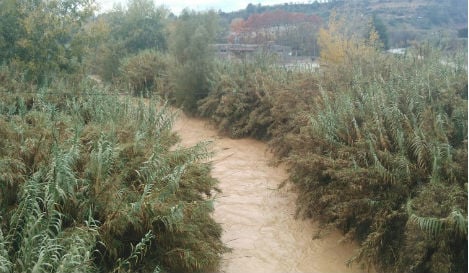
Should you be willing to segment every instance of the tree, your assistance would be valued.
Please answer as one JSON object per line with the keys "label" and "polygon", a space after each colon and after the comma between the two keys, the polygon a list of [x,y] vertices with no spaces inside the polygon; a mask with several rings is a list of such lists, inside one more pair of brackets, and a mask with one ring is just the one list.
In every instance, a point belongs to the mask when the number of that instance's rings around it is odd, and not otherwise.
{"label": "tree", "polygon": [[19,0],[7,0],[0,3],[0,18],[1,23],[0,32],[0,53],[6,63],[15,63],[18,69],[24,72],[26,79],[39,83],[45,83],[58,72],[74,72],[80,67],[86,46],[83,35],[84,31],[83,25],[93,14],[95,7],[93,0],[52,0],[48,1],[42,0],[33,1]]}
{"label": "tree", "polygon": [[276,10],[253,14],[245,20],[238,18],[233,19],[230,27],[232,33],[228,41],[238,41],[244,43],[260,43],[275,42],[279,44],[292,47],[297,53],[300,52],[306,55],[312,55],[316,45],[316,34],[318,29],[321,24],[321,20],[318,16],[297,12],[289,12],[282,10]]}
{"label": "tree", "polygon": [[248,15],[250,15],[256,13],[257,9],[256,6],[251,3],[249,3],[246,8],[246,11]]}
{"label": "tree", "polygon": [[378,35],[380,40],[382,43],[385,50],[389,49],[389,39],[386,26],[385,25],[381,19],[375,14],[374,14],[372,18],[372,24],[374,27]]}
{"label": "tree", "polygon": [[198,13],[184,10],[179,18],[175,23],[171,38],[170,51],[174,58],[175,62],[174,68],[171,74],[171,79],[175,89],[175,95],[176,103],[183,107],[187,111],[191,113],[195,113],[197,101],[205,97],[209,91],[209,81],[214,68],[213,61],[213,51],[210,45],[215,39],[218,32],[218,17],[215,12]]}
{"label": "tree", "polygon": [[0,2],[0,59],[5,61],[6,60],[10,60],[15,54],[18,49],[15,47],[15,43],[24,35],[24,28],[22,28],[20,20],[20,16],[17,1],[15,0],[5,0]]}
{"label": "tree", "polygon": [[92,57],[89,62],[94,73],[100,75],[103,80],[112,81],[119,73],[119,65],[124,58],[130,55],[134,56],[145,50],[153,50],[164,53],[167,49],[167,39],[166,26],[169,14],[169,11],[163,7],[156,7],[152,0],[131,0],[126,8],[116,5],[112,11],[101,15],[99,18],[90,24],[89,28],[97,31],[91,31],[95,36],[94,38],[102,42],[96,44],[97,46],[93,48]]}
{"label": "tree", "polygon": [[239,43],[239,39],[241,34],[245,31],[245,21],[241,18],[236,18],[231,21],[230,28],[231,33],[228,39],[230,42]]}
{"label": "tree", "polygon": [[338,18],[334,12],[330,17],[328,27],[320,29],[318,39],[320,50],[321,61],[325,64],[341,64],[348,61],[351,61],[350,56],[362,56],[365,60],[367,56],[372,55],[379,47],[379,40],[377,32],[371,27],[368,38],[366,39],[362,37],[348,34],[346,30],[346,21],[342,18]]}
{"label": "tree", "polygon": [[166,39],[164,31],[164,21],[168,15],[168,10],[162,7],[156,8],[153,1],[149,0],[129,0],[128,8],[124,15],[123,21],[118,33],[115,34],[124,41],[125,48],[131,53],[136,53],[141,50],[148,49],[155,49],[164,50],[167,48]]}

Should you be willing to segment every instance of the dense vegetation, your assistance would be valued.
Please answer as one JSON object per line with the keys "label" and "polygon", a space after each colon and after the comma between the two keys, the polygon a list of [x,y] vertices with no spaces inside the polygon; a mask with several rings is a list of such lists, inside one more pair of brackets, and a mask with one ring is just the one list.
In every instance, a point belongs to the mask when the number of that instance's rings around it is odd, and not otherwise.
{"label": "dense vegetation", "polygon": [[28,91],[36,94],[25,94],[20,90],[2,90],[1,117],[0,163],[2,167],[1,186],[1,258],[2,272],[25,272],[32,269],[44,271],[71,272],[75,270],[90,272],[136,272],[134,270],[180,272],[184,271],[205,272],[217,267],[220,255],[225,249],[220,241],[221,229],[208,215],[213,209],[209,195],[217,182],[209,176],[211,166],[202,162],[210,156],[206,143],[186,148],[173,148],[178,137],[171,132],[173,117],[166,107],[153,102],[147,105],[140,101],[127,100],[103,91],[88,81],[75,88],[57,83],[62,88],[68,88],[69,93],[53,88]]}
{"label": "dense vegetation", "polygon": [[[173,148],[178,138],[171,131],[173,116],[165,106],[153,101],[148,104],[111,95],[90,82],[85,82],[75,88],[55,82],[56,88],[24,90],[1,90],[3,99],[0,105],[1,138],[0,142],[1,190],[1,220],[0,265],[3,272],[133,272],[140,270],[147,272],[205,272],[217,267],[220,254],[226,250],[220,240],[221,228],[209,215],[213,208],[210,196],[216,181],[209,176],[210,166],[202,162],[210,156],[206,144],[185,148]],[[67,88],[69,92],[62,92],[61,88]]]}
{"label": "dense vegetation", "polygon": [[[229,23],[234,34],[248,42],[261,39],[289,42],[297,52],[320,52],[320,68],[307,70],[299,66],[287,69],[269,52],[261,51],[243,58],[217,59],[209,44],[231,37],[226,34],[230,26],[214,12],[199,13],[186,10],[178,17],[148,0],[134,0],[105,14],[95,17],[93,1],[70,0],[42,1],[7,0],[0,3],[0,93],[2,97],[0,104],[0,269],[6,272],[52,271],[135,272],[206,272],[215,270],[225,249],[220,240],[221,228],[209,217],[213,209],[211,196],[217,182],[210,177],[209,148],[204,144],[186,148],[177,147],[177,136],[171,133],[172,115],[161,98],[182,108],[188,113],[209,118],[223,133],[233,137],[249,136],[268,141],[279,160],[287,163],[291,179],[298,189],[298,216],[318,218],[326,227],[337,227],[350,239],[360,242],[359,254],[350,261],[372,266],[383,272],[465,272],[467,264],[467,48],[450,45],[443,39],[418,43],[404,55],[383,54],[389,20],[376,15],[353,21],[326,10],[329,24],[315,16],[302,14],[290,4],[285,12],[274,10],[253,11]],[[148,96],[151,100],[133,100],[123,95]],[[341,7],[340,0],[329,4]],[[283,23],[274,20],[282,16]]]}
{"label": "dense vegetation", "polygon": [[344,73],[332,82],[325,82],[319,85],[320,89],[309,115],[309,123],[299,140],[293,140],[293,149],[288,158],[291,168],[292,179],[300,188],[299,204],[301,212],[308,216],[316,216],[339,227],[348,235],[362,242],[360,252],[356,259],[375,264],[384,271],[407,272],[463,272],[467,263],[467,99],[467,75],[464,69],[435,64],[439,62],[439,56],[427,55],[425,61],[411,60],[397,60],[378,56],[374,59],[361,60],[359,64],[340,65],[334,68]]}
{"label": "dense vegetation", "polygon": [[367,41],[340,34],[341,22],[333,21],[327,30],[320,30],[320,38],[322,63],[328,65],[320,73],[301,71],[283,71],[277,67],[257,62],[233,63],[220,69],[208,97],[198,103],[200,114],[211,118],[220,129],[234,137],[251,136],[262,139],[269,139],[273,150],[288,164],[291,180],[299,187],[298,215],[322,220],[326,224],[340,228],[349,238],[360,240],[361,246],[358,255],[350,260],[372,265],[385,272],[465,272],[467,263],[467,74],[464,54],[451,58],[428,46],[417,49],[405,56],[384,55],[378,50],[374,32]]}
{"label": "dense vegetation", "polygon": [[[210,216],[213,208],[211,195],[217,181],[210,176],[210,164],[206,163],[211,154],[205,142],[192,147],[178,147],[178,138],[171,130],[174,117],[162,100],[131,100],[114,92],[131,92],[137,95],[149,95],[144,92],[154,88],[164,89],[165,75],[157,75],[157,70],[167,72],[168,57],[161,52],[167,47],[162,24],[166,10],[154,8],[150,1],[133,1],[125,11],[117,11],[103,19],[92,20],[93,6],[92,1],[33,1],[9,0],[0,2],[0,50],[2,65],[0,71],[0,220],[0,272],[213,272],[218,266],[221,254],[227,250],[220,240],[222,229]],[[103,80],[116,80],[111,89],[94,77],[88,77],[87,73],[98,73]],[[133,30],[145,26],[139,33]]]}
{"label": "dense vegetation", "polygon": [[63,1],[33,1],[5,0],[0,3],[0,60],[1,64],[8,62],[10,66],[22,72],[26,80],[43,84],[51,80],[57,74],[64,73],[78,73],[86,50],[86,43],[82,43],[89,38],[87,31],[81,26],[93,13],[94,8],[89,1],[77,0],[73,2]]}

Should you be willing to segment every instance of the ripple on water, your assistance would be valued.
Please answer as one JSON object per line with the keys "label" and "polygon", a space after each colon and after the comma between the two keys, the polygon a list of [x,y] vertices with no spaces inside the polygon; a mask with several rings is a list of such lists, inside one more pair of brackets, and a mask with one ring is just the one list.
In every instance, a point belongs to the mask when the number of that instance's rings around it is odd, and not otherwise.
{"label": "ripple on water", "polygon": [[307,220],[294,220],[295,202],[295,193],[288,186],[276,191],[277,186],[287,178],[286,170],[282,167],[273,167],[268,164],[272,157],[264,143],[250,139],[232,139],[216,137],[216,132],[208,127],[203,120],[190,118],[180,114],[173,129],[180,135],[183,145],[193,145],[198,142],[209,139],[214,139],[213,149],[216,153],[213,160],[213,168],[212,175],[220,181],[219,187],[223,192],[216,198],[214,217],[222,226],[224,231],[222,239],[233,251],[224,255],[222,265],[221,272],[228,273],[239,273],[314,272],[322,273],[333,272],[362,272],[357,266],[353,268],[346,268],[345,263],[354,253],[354,244],[339,243],[342,237],[337,231],[330,232],[320,239],[312,239],[318,230],[317,225]]}

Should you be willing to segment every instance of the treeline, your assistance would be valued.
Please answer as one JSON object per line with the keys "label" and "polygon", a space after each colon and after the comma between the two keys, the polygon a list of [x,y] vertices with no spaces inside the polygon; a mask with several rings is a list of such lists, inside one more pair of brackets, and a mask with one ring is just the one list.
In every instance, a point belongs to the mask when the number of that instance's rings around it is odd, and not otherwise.
{"label": "treeline", "polygon": [[311,3],[288,3],[266,6],[259,4],[249,4],[242,10],[231,12],[219,12],[222,19],[227,24],[239,18],[246,20],[252,16],[281,11],[291,13],[300,13],[319,16],[322,20],[327,21],[332,11],[336,10],[343,14],[347,14],[352,17],[358,18],[350,18],[349,25],[360,27],[353,21],[363,17],[374,17],[381,21],[388,35],[389,47],[408,47],[415,41],[419,42],[434,39],[444,40],[448,47],[454,47],[457,43],[457,32],[465,27],[468,19],[467,10],[468,1],[462,0],[428,1],[414,0],[415,1],[399,0],[388,1],[376,0],[362,0],[358,1],[329,1],[321,3],[314,1]]}
{"label": "treeline", "polygon": [[246,19],[251,16],[264,13],[279,11],[279,10],[291,13],[317,14],[326,19],[331,10],[337,7],[341,6],[343,1],[331,1],[323,3],[316,2],[308,4],[302,3],[288,3],[273,5],[269,5],[255,4],[249,3],[246,8],[238,11],[228,12],[221,12],[220,15],[223,19],[230,21],[237,18],[241,18]]}
{"label": "treeline", "polygon": [[0,3],[0,59],[2,63],[19,72],[26,81],[44,84],[52,79],[54,74],[69,74],[78,72],[85,53],[87,43],[83,43],[90,38],[90,33],[83,28],[83,24],[93,13],[93,7],[88,1],[80,0],[70,2],[64,1],[31,1],[5,0]]}

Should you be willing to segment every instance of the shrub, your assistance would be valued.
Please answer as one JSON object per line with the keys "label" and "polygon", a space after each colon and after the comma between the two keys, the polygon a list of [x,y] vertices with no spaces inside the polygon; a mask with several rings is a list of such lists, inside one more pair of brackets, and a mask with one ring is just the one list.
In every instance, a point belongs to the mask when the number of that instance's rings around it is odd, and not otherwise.
{"label": "shrub", "polygon": [[137,55],[125,58],[121,61],[120,70],[121,76],[125,85],[127,85],[133,94],[137,96],[143,96],[148,97],[155,93],[160,94],[164,94],[169,86],[168,79],[168,59],[164,54],[151,50],[146,50],[138,53]]}
{"label": "shrub", "polygon": [[235,62],[228,64],[219,64],[218,74],[216,75],[207,97],[199,102],[198,110],[202,116],[209,117],[215,122],[221,131],[233,137],[253,136],[261,139],[267,137],[267,130],[272,122],[269,110],[271,101],[266,84],[270,84],[274,82],[265,70],[258,69],[255,63],[240,63]]}
{"label": "shrub", "polygon": [[266,55],[260,55],[252,61],[246,61],[220,62],[217,67],[218,72],[215,76],[208,96],[198,102],[198,114],[209,118],[218,128],[222,132],[232,137],[251,137],[269,141],[271,149],[280,157],[286,156],[292,148],[289,142],[285,140],[291,137],[296,138],[302,127],[308,126],[308,112],[317,94],[318,79],[313,76],[312,71],[288,70],[276,64],[274,59]]}

